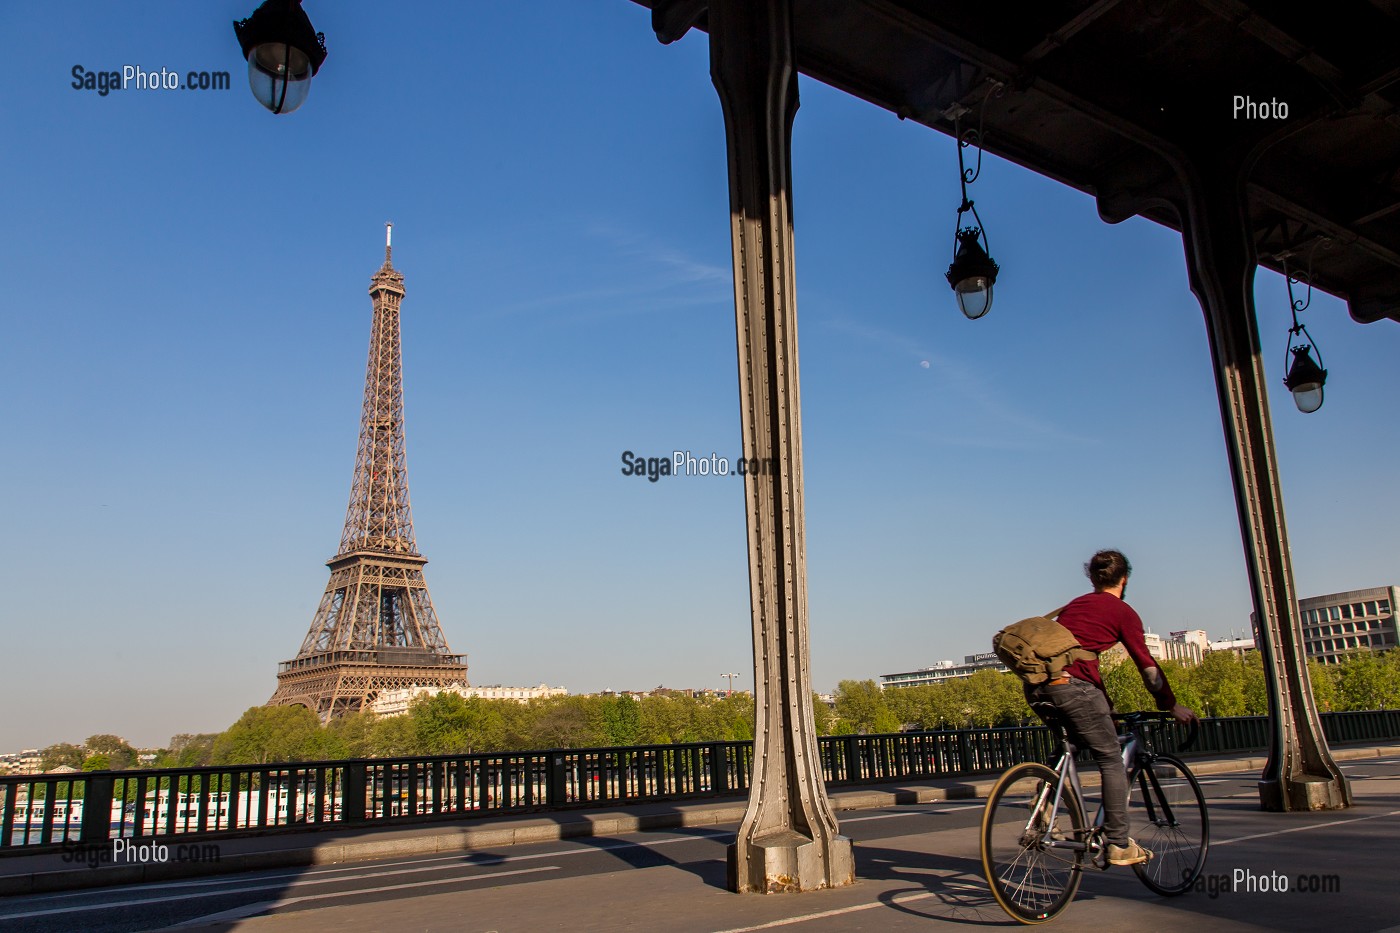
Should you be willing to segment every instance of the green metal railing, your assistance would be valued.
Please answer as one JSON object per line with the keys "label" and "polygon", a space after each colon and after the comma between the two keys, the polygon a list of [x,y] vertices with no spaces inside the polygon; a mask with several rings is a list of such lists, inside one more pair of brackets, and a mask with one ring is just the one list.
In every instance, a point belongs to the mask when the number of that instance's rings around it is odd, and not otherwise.
{"label": "green metal railing", "polygon": [[[752,742],[743,741],[171,769],[0,776],[0,855],[36,851],[73,842],[98,843],[114,839],[297,831],[713,797],[747,792],[752,763]],[[825,737],[820,740],[821,764],[827,784],[840,785],[997,772],[1023,760],[1048,760],[1055,751],[1053,737],[1043,725]],[[1267,749],[1269,719],[1263,716],[1205,719],[1191,753],[1203,755]],[[1331,744],[1400,739],[1400,710],[1323,713],[1323,731]],[[1185,735],[1175,723],[1158,722],[1146,726],[1149,742],[1174,747]]]}

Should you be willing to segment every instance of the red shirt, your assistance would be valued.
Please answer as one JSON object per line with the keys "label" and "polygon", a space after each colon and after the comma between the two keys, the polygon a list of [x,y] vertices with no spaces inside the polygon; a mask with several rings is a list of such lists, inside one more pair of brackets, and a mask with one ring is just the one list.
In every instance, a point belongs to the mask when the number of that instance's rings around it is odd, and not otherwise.
{"label": "red shirt", "polygon": [[[1056,620],[1073,633],[1082,647],[1100,654],[1120,641],[1140,671],[1160,664],[1150,654],[1146,645],[1142,620],[1132,607],[1118,597],[1108,593],[1090,593],[1074,599],[1062,611]],[[1098,658],[1087,661],[1077,661],[1066,668],[1065,673],[1104,689]],[[1170,710],[1175,704],[1175,697],[1163,673],[1163,692],[1154,696],[1159,710]]]}

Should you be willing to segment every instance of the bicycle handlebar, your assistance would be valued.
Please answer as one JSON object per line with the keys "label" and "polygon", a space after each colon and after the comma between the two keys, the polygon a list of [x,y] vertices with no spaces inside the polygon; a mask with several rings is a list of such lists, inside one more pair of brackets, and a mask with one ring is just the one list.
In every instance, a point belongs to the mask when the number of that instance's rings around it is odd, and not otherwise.
{"label": "bicycle handlebar", "polygon": [[[1130,728],[1135,728],[1140,723],[1152,720],[1167,720],[1174,721],[1172,714],[1164,711],[1137,711],[1124,714],[1112,713],[1113,721],[1127,723]],[[1189,725],[1186,739],[1177,745],[1177,752],[1185,751],[1193,745],[1198,737],[1200,729],[1200,719],[1193,719]]]}
{"label": "bicycle handlebar", "polygon": [[1199,735],[1200,729],[1200,722],[1199,718],[1195,718],[1189,723],[1187,738],[1176,747],[1178,752],[1186,751],[1194,744]]}

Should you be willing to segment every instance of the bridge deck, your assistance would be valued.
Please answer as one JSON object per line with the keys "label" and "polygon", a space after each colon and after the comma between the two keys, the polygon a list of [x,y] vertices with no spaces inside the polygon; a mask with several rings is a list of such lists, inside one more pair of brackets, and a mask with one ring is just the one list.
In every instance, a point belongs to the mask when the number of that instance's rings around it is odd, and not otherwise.
{"label": "bridge deck", "polygon": [[[842,806],[869,808],[842,813],[842,830],[855,839],[860,882],[850,888],[799,896],[741,897],[724,891],[724,853],[739,815],[739,801],[560,814],[548,817],[382,831],[353,838],[337,833],[222,840],[219,869],[195,879],[156,881],[53,894],[14,895],[0,900],[0,925],[8,931],[81,929],[119,933],[184,923],[218,929],[357,930],[362,929],[744,931],[791,925],[809,931],[925,929],[932,918],[980,924],[1004,922],[979,875],[976,831],[985,781],[854,790],[840,796]],[[1073,923],[1184,924],[1206,930],[1326,929],[1344,914],[1349,929],[1378,930],[1394,926],[1392,871],[1400,834],[1400,746],[1341,749],[1359,804],[1345,813],[1263,813],[1256,802],[1257,758],[1196,762],[1210,799],[1214,831],[1209,873],[1230,877],[1237,869],[1261,877],[1336,876],[1339,892],[1203,892],[1168,901],[1154,897],[1127,870],[1089,874],[1072,909]],[[0,872],[9,884],[55,871],[59,855],[0,859]],[[77,886],[110,871],[58,863]],[[246,857],[267,859],[260,871],[224,874]],[[327,861],[357,856],[363,860],[330,866]]]}

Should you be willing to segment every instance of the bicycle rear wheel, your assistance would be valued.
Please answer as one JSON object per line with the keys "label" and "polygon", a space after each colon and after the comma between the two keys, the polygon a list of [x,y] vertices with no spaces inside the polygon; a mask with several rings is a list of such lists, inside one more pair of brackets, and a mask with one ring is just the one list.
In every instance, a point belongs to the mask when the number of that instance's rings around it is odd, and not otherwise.
{"label": "bicycle rear wheel", "polygon": [[[985,807],[981,830],[981,854],[983,870],[995,899],[1012,918],[1028,925],[1052,920],[1069,905],[1079,887],[1089,832],[1081,803],[1068,783],[1063,789],[1053,827],[1049,818],[1059,774],[1041,763],[1023,763],[1006,771],[994,785]],[[1079,848],[1051,844],[1062,842],[1078,842]]]}
{"label": "bicycle rear wheel", "polygon": [[1172,756],[1156,756],[1149,765],[1137,773],[1130,792],[1130,820],[1135,836],[1141,845],[1153,852],[1153,858],[1148,863],[1133,866],[1139,877],[1148,888],[1161,895],[1174,896],[1190,890],[1203,870],[1209,846],[1209,818],[1203,793],[1198,782],[1183,762]]}

